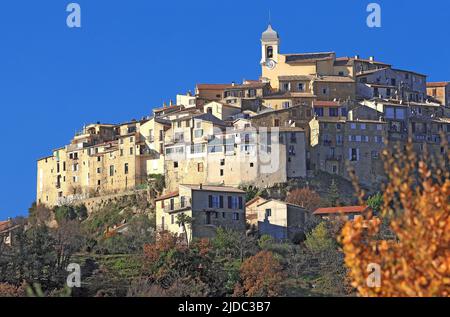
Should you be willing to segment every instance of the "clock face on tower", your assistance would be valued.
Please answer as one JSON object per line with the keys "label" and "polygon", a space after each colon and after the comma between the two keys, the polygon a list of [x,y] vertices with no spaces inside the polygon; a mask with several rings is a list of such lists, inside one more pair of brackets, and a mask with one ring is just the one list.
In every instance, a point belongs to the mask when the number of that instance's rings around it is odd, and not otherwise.
{"label": "clock face on tower", "polygon": [[274,60],[270,59],[269,59],[265,62],[265,66],[269,69],[271,70],[275,68],[276,66],[276,62]]}

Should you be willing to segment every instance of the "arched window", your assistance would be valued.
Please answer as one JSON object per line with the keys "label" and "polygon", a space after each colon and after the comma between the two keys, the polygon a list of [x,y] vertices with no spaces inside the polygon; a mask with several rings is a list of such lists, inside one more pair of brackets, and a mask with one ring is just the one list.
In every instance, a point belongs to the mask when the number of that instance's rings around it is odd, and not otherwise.
{"label": "arched window", "polygon": [[267,58],[273,58],[273,48],[272,46],[268,46],[267,49],[267,54],[266,52]]}

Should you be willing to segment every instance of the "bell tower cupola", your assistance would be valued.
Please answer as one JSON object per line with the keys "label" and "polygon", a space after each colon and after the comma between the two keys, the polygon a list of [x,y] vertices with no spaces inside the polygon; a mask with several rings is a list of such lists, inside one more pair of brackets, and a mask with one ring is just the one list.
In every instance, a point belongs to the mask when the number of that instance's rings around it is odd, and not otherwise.
{"label": "bell tower cupola", "polygon": [[265,64],[270,61],[278,62],[279,46],[280,40],[277,32],[272,28],[271,24],[269,24],[266,30],[262,34],[261,40],[262,46],[262,55],[261,64]]}

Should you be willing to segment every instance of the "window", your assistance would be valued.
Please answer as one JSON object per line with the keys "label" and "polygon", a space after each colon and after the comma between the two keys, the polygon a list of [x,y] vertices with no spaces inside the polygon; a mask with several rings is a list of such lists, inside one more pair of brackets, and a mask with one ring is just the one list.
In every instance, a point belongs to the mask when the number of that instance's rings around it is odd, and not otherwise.
{"label": "window", "polygon": [[101,161],[101,157],[99,155],[97,158],[97,162],[100,162]]}
{"label": "window", "polygon": [[355,148],[350,148],[349,151],[349,160],[352,161],[358,161],[359,159],[359,149]]}
{"label": "window", "polygon": [[209,198],[209,202],[208,204],[209,208],[219,208],[219,196],[211,195],[209,195],[208,198]]}
{"label": "window", "polygon": [[222,218],[226,219],[224,218],[226,218],[226,213],[224,212],[222,212]]}
{"label": "window", "polygon": [[319,117],[323,117],[324,112],[323,109],[324,108],[314,108],[314,111],[315,115]]}
{"label": "window", "polygon": [[254,163],[250,163],[250,167],[254,167]]}
{"label": "window", "polygon": [[97,168],[97,174],[100,174],[101,172],[101,168]]}
{"label": "window", "polygon": [[339,71],[338,74],[340,76],[345,76],[345,73],[343,71]]}
{"label": "window", "polygon": [[203,135],[203,129],[198,129],[194,131],[194,134],[195,138],[201,138]]}
{"label": "window", "polygon": [[133,147],[130,147],[129,151],[130,155],[133,155]]}
{"label": "window", "polygon": [[172,164],[174,164],[174,168],[178,168],[178,166],[179,166],[177,161],[176,161]]}
{"label": "window", "polygon": [[98,187],[99,186],[101,185],[101,181],[99,179],[97,182]]}
{"label": "window", "polygon": [[129,141],[130,139],[130,143],[133,143],[134,141],[134,137],[130,137]]}
{"label": "window", "polygon": [[242,211],[243,207],[243,197],[238,197],[239,210],[240,208]]}
{"label": "window", "polygon": [[378,159],[379,158],[379,154],[378,151],[372,151],[371,154],[372,159]]}
{"label": "window", "polygon": [[385,110],[385,114],[387,119],[394,119],[395,117],[395,113],[394,108],[388,107]]}
{"label": "window", "polygon": [[224,176],[224,170],[222,169],[220,169],[220,176]]}
{"label": "window", "polygon": [[128,174],[129,170],[129,168],[128,163],[125,163],[124,166],[124,173],[127,174]]}
{"label": "window", "polygon": [[290,107],[290,102],[288,101],[282,103],[282,108],[286,109]]}
{"label": "window", "polygon": [[272,46],[268,46],[267,49],[267,58],[273,58],[273,48]]}
{"label": "window", "polygon": [[328,93],[328,88],[322,88],[322,93],[323,95],[327,95]]}
{"label": "window", "polygon": [[238,209],[239,202],[238,197],[234,196],[228,196],[228,208],[231,209]]}
{"label": "window", "polygon": [[179,121],[176,123],[177,127],[177,128],[181,128],[182,127],[182,123],[183,122]]}
{"label": "window", "polygon": [[114,176],[114,165],[110,165],[110,174],[109,172],[110,176]]}
{"label": "window", "polygon": [[340,123],[337,123],[336,125],[336,129],[339,130],[341,130],[342,126]]}
{"label": "window", "polygon": [[224,196],[219,196],[219,208],[224,208]]}
{"label": "window", "polygon": [[123,149],[120,149],[120,156],[123,156],[124,154],[124,153]]}
{"label": "window", "polygon": [[333,117],[337,117],[339,115],[338,112],[338,108],[329,108],[329,116]]}
{"label": "window", "polygon": [[377,124],[376,128],[378,131],[382,130],[382,125],[381,124]]}
{"label": "window", "polygon": [[362,124],[364,123],[360,124],[360,128],[361,130],[365,130],[366,128],[366,124]]}
{"label": "window", "polygon": [[274,119],[274,127],[279,127],[280,125],[280,119]]}
{"label": "window", "polygon": [[288,153],[290,156],[294,156],[296,155],[295,151],[295,147],[292,145],[291,146],[290,144]]}
{"label": "window", "polygon": [[391,86],[396,86],[396,79],[394,78],[392,79],[391,80]]}
{"label": "window", "polygon": [[289,82],[287,83],[283,83],[282,86],[282,90],[285,91],[290,91],[290,84]]}
{"label": "window", "polygon": [[396,108],[395,111],[395,113],[396,119],[403,120],[405,119],[405,109]]}
{"label": "window", "polygon": [[265,218],[271,217],[272,213],[272,210],[270,209],[266,209],[265,212]]}
{"label": "window", "polygon": [[66,162],[63,162],[63,171],[66,171]]}
{"label": "window", "polygon": [[233,213],[233,220],[238,221],[239,219],[239,213],[235,213],[237,212]]}
{"label": "window", "polygon": [[204,171],[204,167],[202,162],[197,164],[197,168],[198,172],[203,172]]}
{"label": "window", "polygon": [[225,159],[221,159],[220,161],[220,165],[223,166],[225,165]]}
{"label": "window", "polygon": [[352,130],[356,129],[356,123],[351,123],[351,126],[350,126]]}
{"label": "window", "polygon": [[171,223],[172,225],[175,224],[175,216],[173,213],[171,216]]}
{"label": "window", "polygon": [[303,83],[298,83],[297,87],[298,89],[298,91],[304,91],[304,87],[305,88]]}
{"label": "window", "polygon": [[290,143],[295,143],[293,144],[297,143],[296,133],[295,135],[295,133],[291,133],[290,136]]}

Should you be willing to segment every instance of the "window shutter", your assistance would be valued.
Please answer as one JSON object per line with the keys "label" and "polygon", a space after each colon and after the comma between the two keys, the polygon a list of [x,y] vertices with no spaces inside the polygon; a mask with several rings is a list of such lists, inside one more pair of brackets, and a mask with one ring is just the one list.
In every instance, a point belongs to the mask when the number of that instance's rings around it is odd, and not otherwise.
{"label": "window shutter", "polygon": [[352,159],[352,150],[353,149],[349,148],[349,161],[353,160]]}

